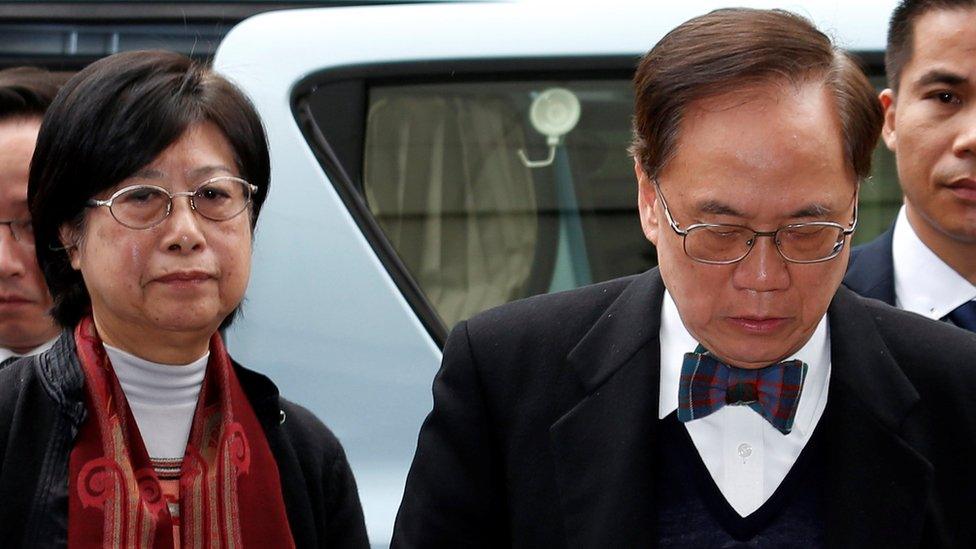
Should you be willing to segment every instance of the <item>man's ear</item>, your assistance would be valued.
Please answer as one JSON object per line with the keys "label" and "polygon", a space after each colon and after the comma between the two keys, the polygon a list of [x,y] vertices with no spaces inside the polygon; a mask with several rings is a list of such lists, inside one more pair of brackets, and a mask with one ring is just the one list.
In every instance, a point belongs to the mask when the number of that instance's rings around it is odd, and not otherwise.
{"label": "man's ear", "polygon": [[79,240],[80,236],[76,227],[72,227],[69,223],[63,223],[59,229],[59,239],[63,248],[68,255],[72,268],[76,270],[80,270],[80,256],[79,249],[77,244]]}
{"label": "man's ear", "polygon": [[896,99],[894,90],[888,88],[879,93],[879,99],[883,108],[884,116],[884,122],[882,130],[882,137],[888,149],[893,152],[897,152],[896,119]]}
{"label": "man's ear", "polygon": [[650,179],[644,171],[639,161],[635,158],[634,165],[635,174],[638,185],[638,206],[641,225],[645,236],[650,242],[657,246],[659,234],[659,227],[658,218],[655,212],[655,206],[657,202],[657,194],[656,189]]}

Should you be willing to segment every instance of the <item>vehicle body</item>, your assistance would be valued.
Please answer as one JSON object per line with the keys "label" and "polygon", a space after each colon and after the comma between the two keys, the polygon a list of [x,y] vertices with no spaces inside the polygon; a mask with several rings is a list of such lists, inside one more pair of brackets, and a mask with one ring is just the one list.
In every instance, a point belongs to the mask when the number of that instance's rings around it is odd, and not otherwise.
{"label": "vehicle body", "polygon": [[[332,428],[343,443],[357,477],[372,543],[387,545],[420,426],[432,403],[430,389],[449,324],[506,298],[561,289],[653,266],[653,252],[641,237],[636,212],[636,187],[625,150],[629,134],[628,79],[640,56],[675,25],[724,3],[697,2],[663,5],[647,2],[621,5],[545,3],[375,6],[274,12],[250,18],[233,29],[217,49],[215,68],[245,89],[267,125],[272,155],[272,184],[256,234],[252,277],[242,313],[226,336],[236,359],[273,377],[285,396],[310,408]],[[509,183],[526,179],[513,154],[516,140],[533,159],[546,156],[545,140],[533,131],[524,108],[542,89],[569,86],[584,100],[582,125],[568,135],[552,169],[573,165],[565,155],[597,150],[594,171],[615,174],[589,185],[611,198],[565,196],[565,176],[551,175],[555,190],[543,201],[539,185],[505,188],[485,203],[506,215],[477,228],[478,211],[407,211],[411,196],[399,196],[401,207],[391,215],[383,210],[381,190],[410,194],[407,183],[383,187],[385,180],[396,179],[398,162],[433,140],[401,148],[382,141],[391,135],[404,139],[411,122],[395,119],[413,104],[441,116],[446,95],[468,118],[452,113],[453,127],[465,130],[464,120],[480,119],[478,129],[492,127],[478,93],[494,94],[490,101],[524,118],[524,134],[497,150],[481,151],[474,181],[459,183],[463,168],[447,177],[432,168],[415,173],[439,174],[443,185],[466,185],[462,203],[485,196],[485,171],[504,170]],[[786,8],[808,16],[860,58],[880,86],[887,19],[896,2],[741,2],[750,6]],[[862,191],[862,241],[887,227],[900,200],[890,158],[879,153],[880,178]],[[439,274],[458,268],[459,256],[470,270],[489,274],[460,288],[461,293],[506,277],[539,281],[454,308],[452,292],[429,285]],[[502,239],[518,239],[524,226],[541,236],[545,225],[552,230],[520,248],[489,250],[495,255],[479,264],[478,246],[442,247],[429,254],[406,252],[411,246],[448,240],[462,232],[467,242],[483,241],[483,249]],[[614,128],[590,140],[579,128],[603,128],[604,122]],[[441,158],[461,149],[444,146],[428,156]],[[401,224],[412,215],[422,221],[399,234]],[[544,239],[552,254],[522,253],[520,249],[540,250]],[[425,183],[417,192],[449,196]],[[526,215],[521,191],[535,204]],[[491,270],[508,257],[512,269]],[[604,211],[596,230],[590,213]],[[401,110],[381,111],[384,100]],[[432,228],[431,216],[449,220]]]}

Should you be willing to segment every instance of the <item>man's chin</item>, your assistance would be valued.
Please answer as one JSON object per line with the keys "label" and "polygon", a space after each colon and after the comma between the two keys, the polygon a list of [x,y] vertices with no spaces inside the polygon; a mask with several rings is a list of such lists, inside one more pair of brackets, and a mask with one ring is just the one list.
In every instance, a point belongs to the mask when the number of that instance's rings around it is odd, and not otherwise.
{"label": "man's chin", "polygon": [[724,363],[738,368],[751,369],[762,368],[781,361],[794,353],[790,348],[783,346],[781,341],[775,346],[749,345],[747,341],[740,340],[728,345],[717,345],[717,349],[708,349]]}
{"label": "man's chin", "polygon": [[25,354],[42,345],[54,337],[57,332],[49,333],[45,332],[39,337],[36,332],[24,333],[26,332],[13,332],[7,329],[0,331],[0,347],[8,349],[20,354]]}

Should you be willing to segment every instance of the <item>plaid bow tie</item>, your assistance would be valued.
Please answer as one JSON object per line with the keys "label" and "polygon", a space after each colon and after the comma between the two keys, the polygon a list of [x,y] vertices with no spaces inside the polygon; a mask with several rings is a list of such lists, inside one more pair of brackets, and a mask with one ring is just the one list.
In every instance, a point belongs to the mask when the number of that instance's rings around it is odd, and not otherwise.
{"label": "plaid bow tie", "polygon": [[747,405],[762,416],[784,435],[792,430],[796,411],[808,366],[799,360],[786,361],[757,369],[747,369],[731,367],[719,361],[700,345],[695,352],[685,354],[679,385],[678,418],[682,423],[705,417],[726,405]]}

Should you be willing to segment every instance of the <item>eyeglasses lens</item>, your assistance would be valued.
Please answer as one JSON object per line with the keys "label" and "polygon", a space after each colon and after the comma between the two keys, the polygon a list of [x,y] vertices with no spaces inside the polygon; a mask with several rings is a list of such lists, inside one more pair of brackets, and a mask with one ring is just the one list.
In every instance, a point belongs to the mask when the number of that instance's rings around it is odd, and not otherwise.
{"label": "eyeglasses lens", "polygon": [[[729,226],[708,226],[693,228],[685,238],[685,251],[690,257],[701,261],[717,263],[733,262],[743,258],[753,246],[753,240],[756,236],[754,231],[745,227]],[[776,244],[784,257],[792,261],[803,262],[813,262],[831,258],[838,252],[844,240],[844,229],[829,225],[809,224],[800,224],[781,228],[776,235]]]}
{"label": "eyeglasses lens", "polygon": [[792,227],[787,227],[780,230],[777,236],[779,248],[785,257],[797,261],[815,261],[833,257],[840,250],[839,245],[843,243],[844,235],[843,229],[831,226],[821,225],[799,225]]}
{"label": "eyeglasses lens", "polygon": [[199,188],[193,197],[193,202],[196,209],[201,215],[212,220],[227,220],[241,213],[246,207],[250,199],[250,190],[247,184],[237,180],[229,179],[218,179],[207,183]]}
{"label": "eyeglasses lens", "polygon": [[28,246],[33,246],[34,240],[33,226],[31,220],[27,219],[25,220],[16,220],[0,222],[0,224],[4,224],[8,226],[14,240],[23,245]]}
{"label": "eyeglasses lens", "polygon": [[134,228],[145,228],[156,224],[167,216],[170,203],[170,197],[160,189],[147,186],[141,186],[132,188],[116,197],[113,201],[110,209],[114,217],[122,224]]}

